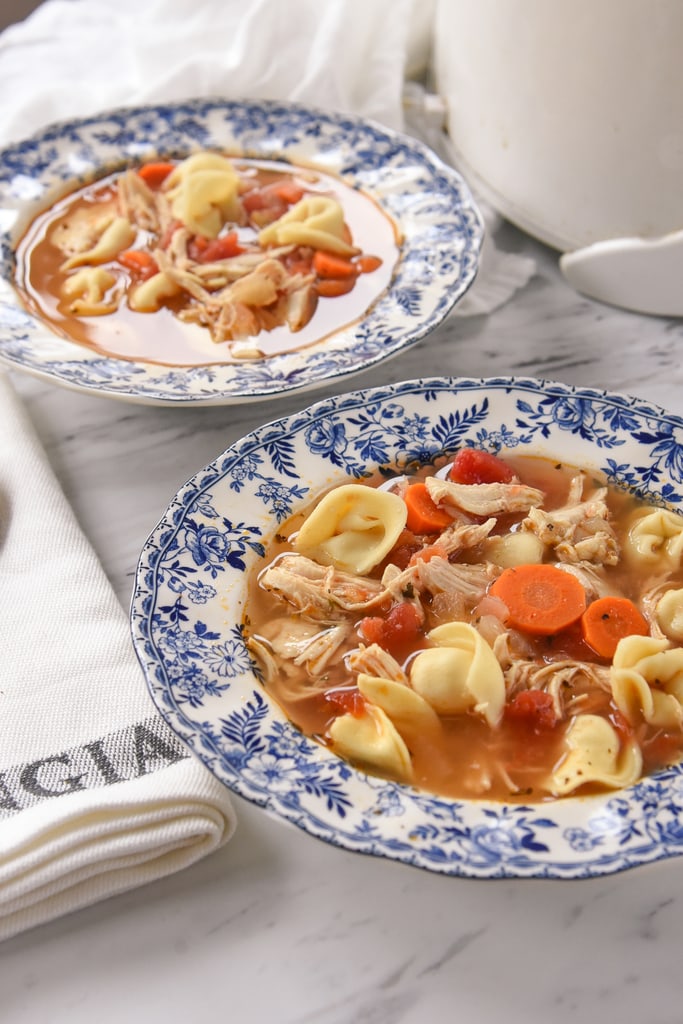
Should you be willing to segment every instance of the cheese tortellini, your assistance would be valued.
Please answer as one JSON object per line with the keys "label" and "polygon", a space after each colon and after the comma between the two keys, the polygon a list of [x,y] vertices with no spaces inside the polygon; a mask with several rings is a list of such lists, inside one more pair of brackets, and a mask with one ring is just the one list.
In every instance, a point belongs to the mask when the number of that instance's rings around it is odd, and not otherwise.
{"label": "cheese tortellini", "polygon": [[69,309],[78,316],[90,316],[105,315],[110,313],[117,308],[118,301],[116,297],[108,299],[106,297],[116,284],[116,275],[102,267],[85,267],[66,278],[62,287],[62,293],[69,301]]}
{"label": "cheese tortellini", "polygon": [[670,648],[668,640],[639,636],[630,636],[620,641],[614,655],[611,670],[611,684],[614,701],[630,723],[635,726],[644,721],[651,725],[664,728],[679,727],[683,722],[683,648]]}
{"label": "cheese tortellini", "polygon": [[105,263],[113,259],[123,250],[132,244],[136,237],[136,230],[125,217],[115,217],[108,224],[93,247],[77,253],[69,257],[62,265],[60,269],[67,270],[86,265],[96,265]]}
{"label": "cheese tortellini", "polygon": [[359,484],[348,484],[335,488],[322,499],[300,529],[294,541],[294,546],[298,552],[324,565],[331,565],[340,570],[360,575],[367,573],[385,557],[394,545],[405,526],[407,515],[406,504],[397,495]]}
{"label": "cheese tortellini", "polygon": [[169,298],[179,293],[180,287],[176,281],[165,272],[161,271],[133,288],[129,294],[129,305],[131,309],[141,312],[151,312],[159,309],[164,299]]}
{"label": "cheese tortellini", "polygon": [[585,784],[592,783],[611,788],[621,788],[631,785],[640,777],[642,770],[642,757],[639,747],[631,741],[621,751],[619,738],[613,726],[605,719],[597,715],[583,714],[573,719],[568,728],[565,740],[567,751],[549,780],[549,791],[556,796],[565,796]]}
{"label": "cheese tortellini", "polygon": [[675,570],[680,566],[683,555],[683,516],[666,509],[659,508],[652,511],[641,513],[635,518],[629,530],[625,543],[625,552],[632,563],[650,567],[662,567]]}
{"label": "cheese tortellini", "polygon": [[368,703],[365,707],[362,715],[346,713],[336,718],[329,728],[329,735],[332,742],[332,748],[339,756],[369,768],[377,770],[407,782],[412,777],[412,762],[407,746],[387,714],[378,706]]}
{"label": "cheese tortellini", "polygon": [[403,736],[417,730],[423,732],[432,729],[439,729],[440,721],[432,706],[420,695],[404,683],[359,672],[357,680],[358,689],[367,701],[381,708],[388,716]]}
{"label": "cheese tortellini", "polygon": [[200,152],[191,156],[175,167],[166,180],[165,184],[173,215],[192,232],[208,238],[216,238],[224,224],[230,221],[237,222],[240,216],[240,208],[238,202],[240,179],[230,160],[216,153]]}
{"label": "cheese tortellini", "polygon": [[422,651],[415,657],[410,670],[411,686],[440,714],[459,714],[471,711],[482,715],[491,727],[498,725],[502,716],[505,699],[505,682],[501,667],[492,649],[476,629],[465,622],[457,621],[439,626],[429,632],[428,638],[435,646]]}
{"label": "cheese tortellini", "polygon": [[302,245],[348,257],[355,254],[359,251],[345,239],[344,212],[339,202],[331,197],[323,196],[310,196],[299,201],[276,221],[259,232],[259,242],[263,245]]}
{"label": "cheese tortellini", "polygon": [[655,618],[660,629],[670,639],[679,643],[683,642],[683,589],[673,589],[665,592],[656,604],[655,611]]}

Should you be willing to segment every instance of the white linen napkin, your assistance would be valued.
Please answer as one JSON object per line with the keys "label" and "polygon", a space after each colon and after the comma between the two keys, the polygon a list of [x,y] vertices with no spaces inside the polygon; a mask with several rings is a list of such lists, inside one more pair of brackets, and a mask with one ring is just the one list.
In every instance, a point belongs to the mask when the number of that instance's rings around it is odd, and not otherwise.
{"label": "white linen napkin", "polygon": [[148,694],[132,646],[127,618],[54,476],[40,444],[6,373],[0,373],[0,718],[0,940],[93,902],[184,868],[229,840],[236,822],[227,790],[183,747],[157,713]]}

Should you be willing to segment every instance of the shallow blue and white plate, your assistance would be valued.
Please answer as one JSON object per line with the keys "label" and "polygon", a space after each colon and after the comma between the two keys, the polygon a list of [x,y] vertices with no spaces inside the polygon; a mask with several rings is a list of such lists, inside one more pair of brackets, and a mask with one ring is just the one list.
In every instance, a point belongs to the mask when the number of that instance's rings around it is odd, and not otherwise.
{"label": "shallow blue and white plate", "polygon": [[[173,104],[116,110],[94,117],[56,124],[0,152],[0,361],[67,386],[130,401],[175,405],[228,404],[310,389],[364,370],[417,342],[438,325],[466,291],[475,277],[483,233],[482,219],[462,178],[420,142],[360,118],[276,102],[205,99]],[[75,185],[115,165],[160,154],[185,155],[200,148],[222,148],[234,154],[307,162],[340,176],[347,184],[364,189],[396,223],[403,237],[399,260],[389,288],[361,321],[306,349],[279,354],[257,363],[177,367],[107,357],[58,336],[25,309],[12,285],[15,247],[29,221],[71,183]]]}
{"label": "shallow blue and white plate", "polygon": [[165,719],[198,758],[233,791],[319,838],[346,849],[401,861],[444,874],[483,878],[510,877],[581,878],[610,873],[683,854],[683,772],[679,764],[619,792],[529,805],[446,799],[359,772],[296,730],[260,684],[252,669],[241,631],[247,579],[261,564],[263,552],[281,522],[325,487],[404,460],[428,461],[469,443],[489,450],[538,454],[601,473],[641,495],[677,508],[683,503],[683,419],[625,396],[529,379],[452,379],[434,378],[342,395],[256,430],[227,450],[182,487],[147,541],[140,558],[131,612],[134,644],[154,700]]}

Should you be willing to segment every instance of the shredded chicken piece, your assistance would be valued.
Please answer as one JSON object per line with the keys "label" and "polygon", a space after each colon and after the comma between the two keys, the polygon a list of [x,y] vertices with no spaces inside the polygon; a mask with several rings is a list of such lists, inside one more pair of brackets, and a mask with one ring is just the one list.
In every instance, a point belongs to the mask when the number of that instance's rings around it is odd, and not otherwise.
{"label": "shredded chicken piece", "polygon": [[551,695],[556,716],[561,719],[570,714],[572,701],[578,699],[571,688],[577,683],[585,689],[589,687],[596,687],[607,692],[611,690],[609,667],[594,665],[584,662],[565,660],[539,665],[538,661],[514,660],[504,670],[508,698],[516,693],[526,689],[543,689]]}
{"label": "shredded chicken piece", "polygon": [[275,655],[297,666],[304,666],[310,675],[319,676],[325,671],[331,659],[345,642],[352,632],[352,624],[345,621],[320,629],[319,624],[289,616],[268,621],[261,631],[261,636]]}
{"label": "shredded chicken piece", "polygon": [[449,556],[474,547],[484,541],[496,524],[496,519],[492,516],[483,523],[456,523],[442,532],[437,543],[445,552]]}
{"label": "shredded chicken piece", "polygon": [[660,626],[656,612],[657,604],[664,594],[674,586],[669,575],[655,577],[649,582],[640,602],[640,608],[649,625],[651,636],[657,639],[670,639]]}
{"label": "shredded chicken piece", "polygon": [[583,490],[584,475],[580,474],[571,481],[569,492],[569,502],[562,507],[548,511],[537,508],[530,509],[527,518],[520,524],[520,528],[535,533],[544,544],[552,548],[559,561],[571,563],[587,562],[596,565],[616,565],[619,559],[619,545],[609,520],[609,510],[605,500],[607,492],[606,488],[597,489],[587,500],[580,500]]}
{"label": "shredded chicken piece", "polygon": [[69,217],[67,222],[61,222],[51,235],[51,242],[66,256],[74,256],[91,249],[97,242],[106,228],[118,214],[114,199],[110,203],[100,204],[96,207],[86,207],[73,212]]}
{"label": "shredded chicken piece", "polygon": [[348,656],[348,666],[355,674],[364,673],[375,677],[388,679],[405,684],[409,682],[407,676],[397,661],[378,644],[374,643],[367,646],[361,644],[358,648],[351,651]]}
{"label": "shredded chicken piece", "polygon": [[393,598],[406,600],[418,598],[425,591],[433,595],[443,593],[456,593],[461,595],[469,605],[474,605],[483,596],[492,579],[499,575],[500,570],[490,563],[481,564],[451,563],[446,558],[436,556],[428,560],[418,559],[415,564],[400,572],[393,564],[387,567],[382,577],[382,583],[386,589],[386,593]]}
{"label": "shredded chicken piece", "polygon": [[267,259],[276,259],[287,254],[293,250],[294,246],[283,246],[270,249],[266,253],[260,250],[255,252],[246,252],[217,262],[205,263],[193,263],[193,273],[201,280],[207,282],[213,278],[220,277],[224,279],[220,287],[224,286],[245,276],[254,270]]}
{"label": "shredded chicken piece", "polygon": [[166,255],[170,259],[177,269],[185,271],[192,272],[194,277],[201,281],[200,267],[193,262],[189,257],[187,252],[188,244],[192,236],[188,229],[183,226],[179,226],[173,231],[170,241],[165,251]]}
{"label": "shredded chicken piece", "polygon": [[301,330],[311,319],[317,307],[318,301],[318,294],[313,284],[306,284],[291,292],[288,296],[287,300],[286,321],[291,331],[295,333]]}
{"label": "shredded chicken piece", "polygon": [[576,577],[583,586],[589,601],[602,597],[618,594],[619,590],[606,579],[601,565],[596,565],[587,560],[579,562],[558,562],[556,567]]}
{"label": "shredded chicken piece", "polygon": [[425,481],[430,496],[434,502],[456,507],[476,516],[490,516],[503,513],[524,512],[542,503],[545,494],[538,489],[519,483],[503,483],[461,484],[435,477],[428,477]]}
{"label": "shredded chicken piece", "polygon": [[492,645],[493,652],[504,672],[511,667],[513,660],[513,652],[511,648],[509,631],[499,633],[496,637]]}
{"label": "shredded chicken piece", "polygon": [[202,303],[208,303],[212,295],[206,290],[198,277],[190,271],[182,269],[174,262],[167,251],[157,248],[152,252],[160,271],[164,272],[184,290]]}
{"label": "shredded chicken piece", "polygon": [[132,169],[128,169],[118,180],[118,205],[120,214],[141,229],[156,233],[160,230],[159,208],[154,193],[139,174]]}
{"label": "shredded chicken piece", "polygon": [[309,558],[296,554],[286,554],[265,569],[260,578],[260,584],[265,589],[276,593],[284,600],[313,619],[332,622],[345,612],[354,611],[360,612],[375,607],[386,599],[386,591],[379,581],[354,575],[321,565]]}

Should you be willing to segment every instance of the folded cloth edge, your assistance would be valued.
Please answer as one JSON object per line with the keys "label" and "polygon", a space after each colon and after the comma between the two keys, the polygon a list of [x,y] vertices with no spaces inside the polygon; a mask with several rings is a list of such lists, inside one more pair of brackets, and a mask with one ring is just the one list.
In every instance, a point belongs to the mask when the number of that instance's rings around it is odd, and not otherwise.
{"label": "folded cloth edge", "polygon": [[0,941],[22,931],[190,866],[229,841],[237,825],[226,788],[210,775],[188,795],[186,762],[182,761],[163,769],[163,786],[151,775],[120,783],[97,792],[97,804],[93,808],[93,791],[87,790],[61,796],[48,804],[28,809],[13,820],[13,841],[5,845],[0,863]]}

